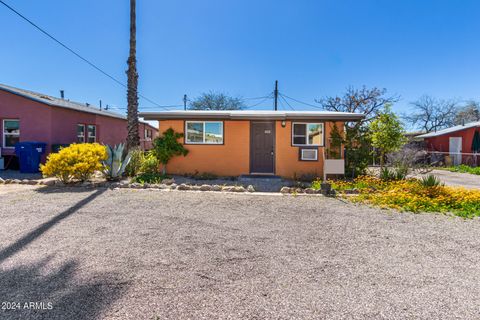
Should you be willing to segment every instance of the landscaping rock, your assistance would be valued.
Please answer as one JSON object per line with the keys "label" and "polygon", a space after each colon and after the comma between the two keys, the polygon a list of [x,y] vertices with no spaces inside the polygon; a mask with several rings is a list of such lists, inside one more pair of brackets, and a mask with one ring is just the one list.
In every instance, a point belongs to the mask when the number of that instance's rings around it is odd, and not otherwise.
{"label": "landscaping rock", "polygon": [[120,182],[113,182],[109,184],[109,187],[113,189],[114,188],[119,188],[121,184]]}
{"label": "landscaping rock", "polygon": [[28,180],[27,184],[30,185],[37,185],[38,183],[38,181],[36,180]]}
{"label": "landscaping rock", "polygon": [[171,188],[173,190],[177,188],[178,185],[174,183],[170,184],[169,188],[170,186],[170,190]]}
{"label": "landscaping rock", "polygon": [[291,192],[291,188],[285,186],[281,188],[280,191],[282,193],[286,194]]}
{"label": "landscaping rock", "polygon": [[130,188],[139,189],[144,187],[139,183],[131,183],[129,186]]}
{"label": "landscaping rock", "polygon": [[87,181],[83,181],[85,182],[82,182],[80,186],[84,187],[88,187],[91,186],[91,182]]}
{"label": "landscaping rock", "polygon": [[166,179],[162,180],[162,183],[167,185],[171,185],[174,184],[175,180],[173,179]]}
{"label": "landscaping rock", "polygon": [[123,181],[121,182],[120,182],[118,187],[121,188],[128,188],[129,186],[129,182]]}
{"label": "landscaping rock", "polygon": [[306,188],[305,191],[306,194],[316,194],[316,190],[311,188]]}
{"label": "landscaping rock", "polygon": [[12,180],[11,179],[7,179],[3,182],[6,184],[11,184],[12,182]]}
{"label": "landscaping rock", "polygon": [[218,185],[213,185],[212,187],[212,191],[220,191],[222,190],[222,186]]}
{"label": "landscaping rock", "polygon": [[21,180],[17,179],[13,179],[11,182],[11,183],[16,184],[21,184]]}
{"label": "landscaping rock", "polygon": [[191,186],[191,190],[196,191],[200,191],[200,186],[193,185],[195,186]]}
{"label": "landscaping rock", "polygon": [[0,179],[0,184],[4,184],[5,182],[5,180],[1,178]]}
{"label": "landscaping rock", "polygon": [[200,191],[211,191],[211,189],[212,189],[210,185],[205,184],[200,186]]}
{"label": "landscaping rock", "polygon": [[28,179],[24,179],[22,180],[21,180],[20,184],[28,184],[29,182],[29,180]]}
{"label": "landscaping rock", "polygon": [[52,186],[56,184],[56,180],[54,179],[45,179],[41,181],[41,184],[44,185],[48,186]]}
{"label": "landscaping rock", "polygon": [[236,192],[246,192],[246,189],[242,186],[236,186],[233,191]]}
{"label": "landscaping rock", "polygon": [[297,188],[293,191],[298,194],[302,194],[305,193],[305,190],[301,188]]}
{"label": "landscaping rock", "polygon": [[255,189],[252,185],[248,185],[246,190],[249,192],[255,192]]}
{"label": "landscaping rock", "polygon": [[234,186],[223,186],[221,190],[221,191],[228,192],[233,192],[235,188]]}
{"label": "landscaping rock", "polygon": [[186,190],[190,190],[191,189],[190,186],[187,185],[183,183],[177,186],[177,190],[182,190],[182,191]]}

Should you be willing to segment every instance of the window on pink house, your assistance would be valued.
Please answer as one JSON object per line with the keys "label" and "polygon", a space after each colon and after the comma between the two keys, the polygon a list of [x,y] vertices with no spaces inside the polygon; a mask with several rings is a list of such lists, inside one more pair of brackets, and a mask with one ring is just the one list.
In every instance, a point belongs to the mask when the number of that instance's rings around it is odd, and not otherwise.
{"label": "window on pink house", "polygon": [[88,132],[87,141],[88,143],[92,143],[96,142],[96,126],[94,125],[88,125],[87,128]]}
{"label": "window on pink house", "polygon": [[77,142],[80,143],[84,143],[85,141],[85,125],[83,124],[78,124],[77,127]]}
{"label": "window on pink house", "polygon": [[14,148],[15,144],[19,142],[20,140],[20,131],[19,122],[21,122],[17,119],[4,119],[3,122],[3,147],[6,148]]}

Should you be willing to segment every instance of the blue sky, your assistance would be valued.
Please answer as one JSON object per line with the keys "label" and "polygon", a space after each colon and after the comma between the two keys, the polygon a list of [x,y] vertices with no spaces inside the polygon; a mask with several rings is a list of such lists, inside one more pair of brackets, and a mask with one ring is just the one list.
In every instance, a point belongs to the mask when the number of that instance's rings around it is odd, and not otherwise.
{"label": "blue sky", "polygon": [[[343,0],[254,0],[227,1],[223,0],[183,0],[167,1],[139,0],[138,5],[138,62],[141,93],[162,105],[180,105],[184,94],[194,97],[205,91],[215,90],[246,98],[264,96],[273,90],[274,81],[278,79],[280,92],[311,104],[318,97],[341,94],[348,85],[386,87],[391,94],[398,94],[403,98],[393,109],[407,112],[409,102],[426,93],[440,98],[479,99],[480,51],[480,1],[412,0]],[[96,71],[68,52],[0,5],[0,28],[2,32],[2,47],[0,51],[0,82],[57,96],[60,89],[65,89],[67,99],[96,104],[101,98],[104,104],[121,107],[126,105],[125,89]],[[108,0],[58,1],[4,0],[29,18],[114,76],[126,82],[125,68],[128,51],[128,27],[129,1]],[[140,100],[141,110],[155,110],[150,102]],[[261,105],[265,108],[272,108],[272,100]],[[291,103],[297,109],[310,109],[305,106]]]}

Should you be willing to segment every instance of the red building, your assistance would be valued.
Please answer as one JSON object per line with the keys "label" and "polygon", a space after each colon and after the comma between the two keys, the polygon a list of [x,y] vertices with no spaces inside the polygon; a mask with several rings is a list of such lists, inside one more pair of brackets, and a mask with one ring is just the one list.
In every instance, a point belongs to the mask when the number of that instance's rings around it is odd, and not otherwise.
{"label": "red building", "polygon": [[[52,148],[56,145],[70,144],[76,142],[97,142],[112,145],[118,144],[125,141],[127,134],[127,121],[125,116],[88,105],[67,100],[0,84],[0,130],[1,156],[8,157],[14,155],[14,144],[21,141],[35,141],[47,143],[47,153],[51,152]],[[158,129],[141,121],[139,131],[142,149],[150,149],[152,145],[152,140],[158,133]]]}
{"label": "red building", "polygon": [[478,130],[477,136],[480,134],[480,122],[472,122],[464,125],[460,125],[435,132],[430,132],[416,137],[423,139],[429,152],[446,155],[450,156],[453,165],[458,165],[462,163],[472,165],[477,165],[480,160],[480,153],[476,150],[473,149],[474,144],[473,142],[475,134]]}

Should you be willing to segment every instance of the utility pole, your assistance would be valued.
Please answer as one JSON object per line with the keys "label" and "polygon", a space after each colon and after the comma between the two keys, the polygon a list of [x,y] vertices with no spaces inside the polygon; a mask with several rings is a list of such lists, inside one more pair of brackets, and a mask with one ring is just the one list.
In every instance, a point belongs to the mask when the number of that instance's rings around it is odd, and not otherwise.
{"label": "utility pole", "polygon": [[274,107],[275,109],[273,110],[277,111],[278,107],[278,80],[275,81],[274,99]]}
{"label": "utility pole", "polygon": [[187,109],[186,105],[187,107],[187,96],[185,93],[183,99],[184,104],[184,108],[185,112]]}

